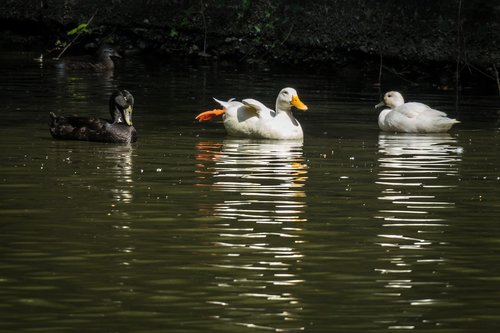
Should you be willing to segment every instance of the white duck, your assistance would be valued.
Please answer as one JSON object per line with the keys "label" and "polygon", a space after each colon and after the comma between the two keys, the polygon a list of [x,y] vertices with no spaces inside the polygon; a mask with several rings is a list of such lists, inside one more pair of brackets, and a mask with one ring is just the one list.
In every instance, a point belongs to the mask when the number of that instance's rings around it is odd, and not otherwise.
{"label": "white duck", "polygon": [[240,102],[233,99],[226,102],[215,99],[223,108],[204,112],[195,117],[199,122],[210,120],[219,115],[223,115],[223,122],[226,130],[229,135],[243,137],[285,140],[294,140],[303,139],[303,132],[300,124],[294,117],[291,111],[292,106],[305,112],[308,108],[299,98],[295,89],[291,88],[284,88],[279,92],[276,102],[276,109],[275,111],[268,108],[259,101],[252,99],[245,99]]}
{"label": "white duck", "polygon": [[448,118],[445,113],[431,108],[424,104],[416,102],[411,102],[405,103],[403,96],[398,91],[389,91],[384,96],[383,101],[376,105],[375,107],[387,106],[391,109],[384,109],[379,115],[378,122],[379,126],[382,131],[402,132],[411,133],[436,133],[448,131],[454,124],[459,123],[459,120]]}

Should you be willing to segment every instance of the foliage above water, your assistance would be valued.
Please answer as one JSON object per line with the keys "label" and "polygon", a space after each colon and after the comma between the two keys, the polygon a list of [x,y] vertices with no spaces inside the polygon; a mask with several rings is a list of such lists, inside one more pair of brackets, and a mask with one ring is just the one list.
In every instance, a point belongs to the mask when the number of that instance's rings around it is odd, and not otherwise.
{"label": "foliage above water", "polygon": [[[458,61],[462,67],[479,66],[486,72],[494,65],[500,68],[500,6],[491,1],[481,0],[412,1],[400,0],[328,0],[306,1],[266,0],[249,1],[215,0],[183,1],[179,0],[153,1],[118,0],[106,2],[92,0],[63,1],[40,1],[35,9],[25,2],[7,0],[0,3],[0,18],[17,21],[21,24],[29,24],[22,29],[25,35],[29,35],[29,26],[44,26],[46,32],[43,39],[47,50],[58,40],[84,30],[87,36],[80,39],[80,43],[114,43],[125,49],[139,49],[166,54],[189,55],[217,58],[226,58],[250,63],[273,62],[291,64],[310,64],[327,63],[340,66],[354,59],[376,59],[380,56],[410,63],[441,62],[452,64]],[[98,10],[91,27],[81,23],[86,21]],[[40,29],[33,29],[32,35],[40,34]]]}
{"label": "foliage above water", "polygon": [[80,24],[75,28],[68,31],[67,35],[70,36],[80,33],[90,33],[91,31],[92,30],[88,29],[88,25],[85,23],[81,23],[83,24]]}

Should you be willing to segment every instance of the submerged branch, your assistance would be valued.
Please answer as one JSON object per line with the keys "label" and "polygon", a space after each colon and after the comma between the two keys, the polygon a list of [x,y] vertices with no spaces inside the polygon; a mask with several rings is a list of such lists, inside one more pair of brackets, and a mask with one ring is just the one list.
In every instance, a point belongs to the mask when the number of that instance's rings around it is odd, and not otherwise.
{"label": "submerged branch", "polygon": [[199,2],[201,7],[200,11],[202,19],[203,25],[204,34],[203,47],[203,51],[201,52],[200,53],[201,56],[208,56],[207,51],[206,53],[207,47],[207,38],[208,30],[205,12],[206,6],[203,0]]}
{"label": "submerged branch", "polygon": [[408,79],[404,77],[404,75],[391,68],[384,65],[382,65],[381,68],[382,70],[382,68],[393,74],[398,76],[405,81],[414,85],[418,86],[418,83],[414,81]]}
{"label": "submerged branch", "polygon": [[494,71],[497,84],[497,86],[499,94],[500,96],[500,79],[498,70],[495,64],[493,64],[493,67]]}
{"label": "submerged branch", "polygon": [[458,0],[457,24],[457,37],[456,35],[457,43],[457,53],[456,64],[455,81],[456,103],[456,107],[458,110],[459,98],[459,91],[460,73],[461,51],[461,34],[462,30],[461,21],[461,13],[462,1]]}
{"label": "submerged branch", "polygon": [[381,51],[380,53],[380,64],[379,69],[378,84],[380,90],[382,76],[383,64],[383,55]]}

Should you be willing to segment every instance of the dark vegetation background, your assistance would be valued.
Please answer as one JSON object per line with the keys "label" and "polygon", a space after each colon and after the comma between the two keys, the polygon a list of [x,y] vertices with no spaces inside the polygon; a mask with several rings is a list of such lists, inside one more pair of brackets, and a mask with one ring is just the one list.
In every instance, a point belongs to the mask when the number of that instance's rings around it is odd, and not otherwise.
{"label": "dark vegetation background", "polygon": [[[396,75],[436,81],[444,89],[453,89],[457,72],[462,82],[481,82],[500,91],[498,72],[500,65],[500,0],[321,0],[311,1],[271,0],[199,0],[193,1],[169,0],[4,0],[0,4],[0,43],[4,49],[29,49],[55,57],[80,31],[80,36],[71,46],[68,52],[93,50],[103,43],[115,44],[122,52],[141,52],[154,53],[172,59],[186,59],[190,61],[212,61],[261,65],[281,65],[320,70],[328,69],[334,71],[354,67],[360,70],[379,72],[382,59],[383,71]],[[81,27],[92,18],[88,27]]]}

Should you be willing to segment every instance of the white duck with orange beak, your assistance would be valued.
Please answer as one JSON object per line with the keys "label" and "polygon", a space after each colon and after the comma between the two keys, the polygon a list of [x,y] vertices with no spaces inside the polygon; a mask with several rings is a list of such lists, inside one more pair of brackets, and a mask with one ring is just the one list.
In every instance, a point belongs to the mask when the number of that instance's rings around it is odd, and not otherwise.
{"label": "white duck with orange beak", "polygon": [[232,136],[254,138],[282,140],[299,140],[303,139],[303,131],[300,124],[293,115],[291,109],[294,105],[298,110],[306,111],[308,108],[299,98],[295,89],[287,87],[281,90],[277,97],[275,110],[270,109],[260,102],[253,99],[245,99],[240,102],[232,99],[226,102],[215,99],[223,108],[204,112],[195,117],[201,122],[210,120],[219,115],[223,115],[223,123],[228,134]]}

